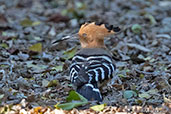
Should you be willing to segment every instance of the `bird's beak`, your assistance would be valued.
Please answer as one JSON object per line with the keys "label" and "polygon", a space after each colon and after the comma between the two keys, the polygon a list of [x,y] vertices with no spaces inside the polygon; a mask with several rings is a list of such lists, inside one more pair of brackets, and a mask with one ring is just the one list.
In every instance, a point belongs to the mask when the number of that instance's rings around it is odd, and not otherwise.
{"label": "bird's beak", "polygon": [[62,41],[69,40],[71,39],[72,40],[78,39],[78,33],[70,35],[68,35],[64,37],[63,37],[60,39],[53,41],[52,44],[55,44]]}

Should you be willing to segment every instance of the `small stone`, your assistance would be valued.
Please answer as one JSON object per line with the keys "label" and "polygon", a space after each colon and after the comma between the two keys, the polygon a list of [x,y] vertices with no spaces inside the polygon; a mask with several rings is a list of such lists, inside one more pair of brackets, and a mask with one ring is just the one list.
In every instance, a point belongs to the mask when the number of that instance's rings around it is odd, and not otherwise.
{"label": "small stone", "polygon": [[78,24],[78,23],[77,19],[74,19],[70,20],[70,23],[72,27],[76,27]]}

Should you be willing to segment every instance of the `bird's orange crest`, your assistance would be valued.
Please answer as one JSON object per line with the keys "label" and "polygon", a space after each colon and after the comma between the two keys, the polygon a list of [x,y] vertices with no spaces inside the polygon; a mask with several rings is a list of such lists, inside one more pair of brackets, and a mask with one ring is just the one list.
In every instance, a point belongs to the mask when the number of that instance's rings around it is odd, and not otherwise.
{"label": "bird's orange crest", "polygon": [[120,28],[118,27],[113,27],[113,25],[104,24],[100,23],[90,22],[92,23],[86,23],[82,25],[80,29],[78,35],[79,33],[80,40],[82,47],[103,47],[104,45],[103,41],[105,37],[109,36],[110,35],[115,34],[115,33],[120,31]]}

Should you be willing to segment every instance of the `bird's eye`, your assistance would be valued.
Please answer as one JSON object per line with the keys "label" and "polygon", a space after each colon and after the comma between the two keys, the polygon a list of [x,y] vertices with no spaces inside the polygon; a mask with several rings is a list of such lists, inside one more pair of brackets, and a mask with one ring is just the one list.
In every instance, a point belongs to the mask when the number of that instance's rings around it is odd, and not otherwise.
{"label": "bird's eye", "polygon": [[86,35],[88,34],[84,33],[83,32],[82,37],[86,38],[88,36]]}

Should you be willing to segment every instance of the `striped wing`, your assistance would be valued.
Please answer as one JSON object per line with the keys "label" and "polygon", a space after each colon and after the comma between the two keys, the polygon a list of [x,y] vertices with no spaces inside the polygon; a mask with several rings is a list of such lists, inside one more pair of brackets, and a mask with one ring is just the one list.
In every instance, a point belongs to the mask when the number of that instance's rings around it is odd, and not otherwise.
{"label": "striped wing", "polygon": [[101,81],[112,77],[115,69],[115,67],[114,65],[111,57],[107,55],[93,55],[85,56],[87,55],[82,55],[76,54],[78,55],[74,56],[72,64],[70,68],[70,75],[71,81],[74,85],[79,86],[80,86],[86,83],[92,83]]}

